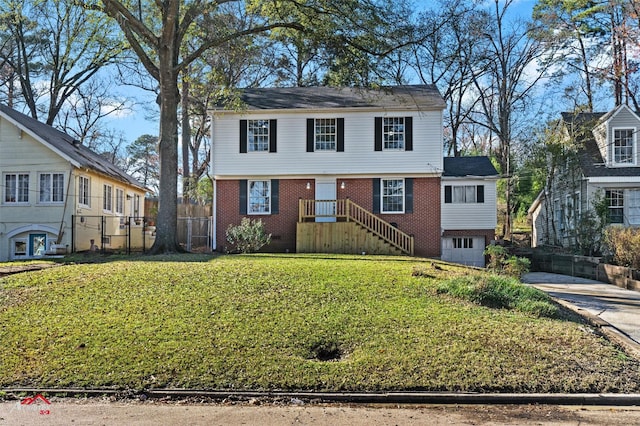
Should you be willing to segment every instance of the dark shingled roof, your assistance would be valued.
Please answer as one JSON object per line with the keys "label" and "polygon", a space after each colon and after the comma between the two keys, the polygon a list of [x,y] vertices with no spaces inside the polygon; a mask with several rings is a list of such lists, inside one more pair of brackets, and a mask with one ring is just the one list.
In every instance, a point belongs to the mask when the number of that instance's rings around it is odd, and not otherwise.
{"label": "dark shingled roof", "polygon": [[465,177],[469,176],[482,177],[498,177],[499,174],[487,156],[475,156],[473,157],[444,157],[444,171],[443,176],[448,177]]}
{"label": "dark shingled roof", "polygon": [[112,178],[132,185],[146,191],[147,189],[131,176],[127,174],[107,160],[80,143],[71,136],[33,118],[17,111],[4,105],[0,105],[0,114],[21,128],[71,160],[77,167],[89,169]]}
{"label": "dark shingled roof", "polygon": [[607,167],[593,135],[592,129],[609,118],[612,113],[573,113],[563,112],[562,117],[565,124],[576,138],[576,142],[580,147],[579,156],[580,162],[580,166],[585,177],[621,177],[640,176],[640,167]]}
{"label": "dark shingled roof", "polygon": [[[299,109],[369,108],[380,108],[392,110],[424,110],[443,109],[446,104],[435,85],[405,85],[399,86],[382,87],[378,90],[359,88],[311,87],[271,88],[251,88],[241,89],[239,95],[242,102],[248,110]],[[224,105],[219,103],[218,108],[224,110]]]}

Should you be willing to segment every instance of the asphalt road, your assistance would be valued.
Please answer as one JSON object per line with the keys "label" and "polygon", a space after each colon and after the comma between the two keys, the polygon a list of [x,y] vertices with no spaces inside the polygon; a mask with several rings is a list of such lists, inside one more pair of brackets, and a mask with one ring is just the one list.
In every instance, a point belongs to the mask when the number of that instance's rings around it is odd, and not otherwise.
{"label": "asphalt road", "polygon": [[222,404],[166,403],[155,401],[112,402],[96,399],[82,400],[52,399],[50,405],[22,406],[17,401],[0,403],[0,425],[45,425],[49,426],[62,425],[213,425],[346,425],[354,426],[385,425],[599,425],[617,424],[624,425],[640,424],[640,407],[596,407],[533,405],[488,405],[366,406],[296,404],[282,405]]}

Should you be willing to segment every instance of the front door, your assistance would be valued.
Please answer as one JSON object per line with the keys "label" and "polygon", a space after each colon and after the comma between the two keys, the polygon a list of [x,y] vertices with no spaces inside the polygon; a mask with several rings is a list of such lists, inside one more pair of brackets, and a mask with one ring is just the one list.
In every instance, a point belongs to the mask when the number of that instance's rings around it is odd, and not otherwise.
{"label": "front door", "polygon": [[324,180],[316,179],[315,191],[316,207],[315,205],[316,222],[335,222],[336,220],[335,213],[336,215],[336,198],[337,194],[336,189],[336,179]]}
{"label": "front door", "polygon": [[29,234],[29,257],[37,257],[44,256],[46,248],[46,234]]}

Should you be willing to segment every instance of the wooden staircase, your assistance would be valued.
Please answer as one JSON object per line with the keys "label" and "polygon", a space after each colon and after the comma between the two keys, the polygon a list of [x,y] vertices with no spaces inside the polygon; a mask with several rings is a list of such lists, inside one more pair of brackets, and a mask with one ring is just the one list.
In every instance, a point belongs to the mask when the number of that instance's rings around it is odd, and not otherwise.
{"label": "wooden staircase", "polygon": [[301,200],[299,202],[299,217],[297,229],[297,251],[301,252],[322,251],[391,254],[414,254],[414,238],[348,199],[336,200]]}

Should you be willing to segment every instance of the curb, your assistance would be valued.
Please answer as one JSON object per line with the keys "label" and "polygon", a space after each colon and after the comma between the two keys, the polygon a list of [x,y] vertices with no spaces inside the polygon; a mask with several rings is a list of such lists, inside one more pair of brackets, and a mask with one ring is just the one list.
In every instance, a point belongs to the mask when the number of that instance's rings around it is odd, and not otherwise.
{"label": "curb", "polygon": [[108,389],[90,389],[72,388],[64,389],[13,388],[1,390],[6,394],[7,399],[18,398],[15,394],[45,394],[49,396],[61,396],[65,397],[82,395],[89,397],[109,396],[145,400],[149,399],[184,398],[202,398],[220,401],[224,400],[249,401],[259,399],[287,400],[292,404],[317,403],[389,404],[444,404],[479,405],[500,404],[504,405],[523,404],[605,406],[640,406],[640,394],[564,394],[542,393],[525,394],[505,393],[465,393],[413,392],[363,393],[350,393],[242,391],[237,392],[223,391],[211,391],[188,389],[158,389],[142,391],[131,391]]}

